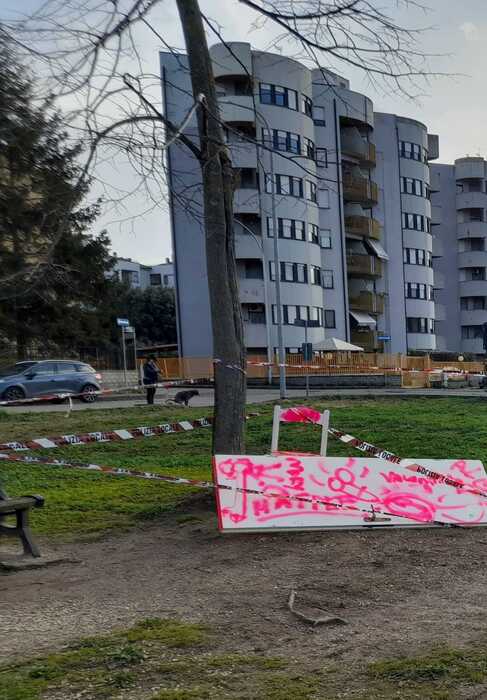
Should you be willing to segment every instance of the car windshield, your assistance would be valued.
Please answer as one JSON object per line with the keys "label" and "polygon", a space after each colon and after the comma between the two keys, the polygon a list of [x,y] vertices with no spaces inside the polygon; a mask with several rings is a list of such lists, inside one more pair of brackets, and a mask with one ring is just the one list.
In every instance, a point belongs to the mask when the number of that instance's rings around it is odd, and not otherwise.
{"label": "car windshield", "polygon": [[7,376],[21,373],[25,371],[37,363],[26,361],[24,362],[17,363],[14,365],[7,366],[0,369],[0,376]]}

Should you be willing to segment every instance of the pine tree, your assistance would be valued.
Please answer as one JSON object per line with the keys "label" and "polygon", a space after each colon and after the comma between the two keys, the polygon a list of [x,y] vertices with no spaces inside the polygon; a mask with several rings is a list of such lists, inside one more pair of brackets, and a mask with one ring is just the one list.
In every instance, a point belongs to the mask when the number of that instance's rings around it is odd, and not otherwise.
{"label": "pine tree", "polygon": [[62,116],[36,105],[30,78],[26,77],[26,71],[16,60],[11,48],[4,45],[0,50],[0,331],[4,339],[16,343],[18,357],[23,358],[31,351],[75,350],[78,344],[88,344],[96,339],[98,344],[110,336],[100,305],[114,283],[106,277],[113,264],[106,232],[92,238],[87,232],[98,214],[98,205],[84,206],[83,201],[90,184],[83,178],[78,160],[81,150],[80,144],[72,142],[63,128]]}

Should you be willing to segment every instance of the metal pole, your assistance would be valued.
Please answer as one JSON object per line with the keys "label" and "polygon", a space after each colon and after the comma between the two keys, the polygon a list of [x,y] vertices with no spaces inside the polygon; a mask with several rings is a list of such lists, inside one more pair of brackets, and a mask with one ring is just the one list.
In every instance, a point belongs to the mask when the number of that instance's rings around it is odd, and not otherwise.
{"label": "metal pole", "polygon": [[309,373],[308,364],[309,360],[308,357],[308,322],[309,321],[305,320],[304,326],[305,332],[305,336],[306,358],[306,367],[305,371],[306,387],[306,398],[309,398]]}
{"label": "metal pole", "polygon": [[123,326],[121,327],[122,337],[122,342],[123,358],[124,380],[125,386],[127,386],[127,361],[126,354],[125,333],[125,327]]}
{"label": "metal pole", "polygon": [[133,334],[134,354],[134,360],[135,364],[134,366],[137,378],[138,376],[137,357],[137,348],[136,337],[135,328]]}
{"label": "metal pole", "polygon": [[[270,170],[272,186],[271,199],[273,230],[275,279],[276,299],[276,313],[278,340],[279,362],[279,375],[280,399],[286,399],[287,395],[286,388],[286,380],[285,355],[283,339],[282,316],[280,279],[280,267],[278,237],[278,226],[276,210],[275,193],[276,184],[275,180],[273,151],[271,148],[270,153]],[[266,120],[265,121],[269,133],[270,130]]]}

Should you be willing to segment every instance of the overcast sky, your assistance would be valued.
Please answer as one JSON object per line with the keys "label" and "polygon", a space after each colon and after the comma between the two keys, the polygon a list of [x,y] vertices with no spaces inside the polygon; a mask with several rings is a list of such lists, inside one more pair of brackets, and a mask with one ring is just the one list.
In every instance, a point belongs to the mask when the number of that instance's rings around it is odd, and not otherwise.
{"label": "overcast sky", "polygon": [[[381,0],[377,3],[398,19],[403,27],[433,27],[430,31],[422,36],[420,46],[425,52],[442,55],[429,61],[433,70],[449,73],[452,77],[431,79],[426,85],[420,103],[407,101],[402,95],[376,93],[361,72],[334,64],[333,68],[351,80],[352,89],[365,93],[373,100],[375,110],[391,112],[416,118],[426,124],[430,132],[440,134],[440,162],[450,162],[466,154],[487,156],[486,118],[487,114],[487,82],[484,71],[487,61],[487,0],[424,0],[428,13],[413,7],[397,10],[396,0]],[[169,219],[166,208],[157,209],[140,194],[128,200],[128,212],[106,211],[96,224],[98,229],[107,228],[115,250],[119,256],[129,257],[152,265],[171,255]],[[250,41],[256,49],[269,49],[277,35],[276,29],[269,25],[255,28],[256,14],[245,8],[235,0],[199,0],[205,13],[218,22],[225,40]],[[174,0],[163,0],[154,17],[158,31],[175,47],[184,47]],[[153,34],[140,31],[140,48],[147,66],[151,72],[158,73],[158,51],[163,48]],[[113,185],[125,190],[130,189],[132,180],[129,168],[121,163],[111,170],[110,179]],[[2,10],[19,9],[18,0],[0,0]],[[39,7],[41,0],[21,0],[22,10]],[[281,42],[282,53],[296,53],[293,49]],[[212,35],[209,43],[217,43]]]}

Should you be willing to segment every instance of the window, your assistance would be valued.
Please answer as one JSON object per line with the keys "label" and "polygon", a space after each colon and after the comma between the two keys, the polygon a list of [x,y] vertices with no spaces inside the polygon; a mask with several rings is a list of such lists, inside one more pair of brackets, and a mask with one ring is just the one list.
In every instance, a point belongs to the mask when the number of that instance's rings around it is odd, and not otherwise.
{"label": "window", "polygon": [[477,296],[479,297],[462,297],[460,300],[460,306],[461,310],[485,310],[486,307],[485,302],[485,297]]}
{"label": "window", "polygon": [[308,96],[302,95],[301,98],[301,111],[308,116],[312,118],[313,116],[313,105],[312,101]]}
{"label": "window", "polygon": [[320,229],[319,236],[319,240],[321,248],[326,249],[332,249],[332,241],[331,230],[327,229]]}
{"label": "window", "polygon": [[[306,226],[304,221],[285,218],[278,218],[278,234],[279,238],[298,240],[302,241],[306,240]],[[271,217],[267,217],[267,231],[268,237],[273,237],[273,221]]]}
{"label": "window", "polygon": [[314,104],[312,114],[315,125],[322,126],[326,126],[325,115],[325,108],[321,106],[315,106]]}
{"label": "window", "polygon": [[473,281],[481,281],[485,280],[485,268],[466,268],[471,270],[471,278],[469,278]]}
{"label": "window", "polygon": [[57,364],[57,371],[61,373],[63,373],[79,371],[78,367],[79,367],[76,363],[62,362],[61,362]]}
{"label": "window", "polygon": [[484,251],[485,249],[485,239],[483,238],[471,238],[470,240],[469,238],[470,246],[470,250],[473,251]]}
{"label": "window", "polygon": [[264,104],[270,104],[288,108],[294,110],[298,110],[297,95],[296,91],[280,86],[273,85],[265,83],[260,83],[259,96],[260,94],[260,102]]}
{"label": "window", "polygon": [[483,337],[482,326],[480,325],[475,325],[471,326],[461,326],[462,335],[462,339],[475,339]]}
{"label": "window", "polygon": [[411,178],[405,177],[401,177],[401,189],[402,193],[409,194],[422,197],[427,197],[429,192],[427,185],[422,181],[418,179]]}
{"label": "window", "polygon": [[328,188],[320,187],[318,191],[318,203],[321,208],[330,208],[329,190]]}
{"label": "window", "polygon": [[316,162],[318,166],[318,167],[322,167],[327,168],[328,166],[328,155],[327,148],[316,148]]}
{"label": "window", "polygon": [[315,203],[317,202],[317,188],[316,184],[309,180],[306,180],[306,199],[307,199]]}
{"label": "window", "polygon": [[132,271],[131,276],[132,280],[132,284],[137,285],[139,284],[140,280],[138,271]]}
{"label": "window", "polygon": [[[305,264],[289,262],[280,262],[280,268],[281,272],[280,276],[280,280],[284,282],[299,283],[308,283],[307,267]],[[269,274],[271,281],[275,281],[275,265],[274,261],[269,261]]]}
{"label": "window", "polygon": [[405,294],[406,298],[427,300],[431,300],[431,286],[423,283],[416,283],[407,282],[405,285]]}
{"label": "window", "polygon": [[406,319],[407,325],[407,333],[419,333],[430,334],[434,333],[434,319],[425,318],[417,317],[409,317]]}
{"label": "window", "polygon": [[274,146],[273,145],[273,139],[272,132],[271,130],[266,128],[262,128],[262,142],[265,146],[270,147]]}
{"label": "window", "polygon": [[430,232],[431,227],[429,218],[422,215],[403,212],[403,228],[413,230],[423,231]]}
{"label": "window", "polygon": [[322,279],[322,284],[323,288],[328,289],[333,289],[334,287],[333,270],[325,270],[325,269],[321,271]]}
{"label": "window", "polygon": [[262,262],[259,260],[245,260],[245,278],[250,279],[263,279],[263,273]]}
{"label": "window", "polygon": [[313,224],[309,224],[308,234],[308,238],[309,242],[315,243],[318,244],[319,242],[319,228],[317,225]]}
{"label": "window", "polygon": [[302,155],[303,155],[312,160],[315,160],[315,147],[314,143],[310,139],[305,137],[303,140],[303,151]]}
{"label": "window", "polygon": [[[150,277],[150,285],[153,286],[161,286],[162,281],[161,278],[161,274],[154,273],[152,274],[151,272]],[[165,277],[167,278],[167,274]]]}
{"label": "window", "polygon": [[403,248],[403,261],[405,264],[418,265],[432,267],[432,256],[430,252],[421,249]]}
{"label": "window", "polygon": [[168,287],[170,283],[170,275],[165,274],[164,276],[163,274],[163,283],[165,287]]}
{"label": "window", "polygon": [[312,265],[310,267],[310,283],[316,285],[321,286],[321,271],[320,267]]}
{"label": "window", "polygon": [[287,148],[288,151],[297,154],[301,154],[301,139],[299,135],[289,132],[287,136],[288,147]]}
{"label": "window", "polygon": [[[302,198],[303,196],[303,182],[301,178],[285,175],[276,175],[276,190],[277,194],[286,195]],[[270,176],[266,176],[266,192],[269,192],[267,178]],[[271,181],[271,186],[272,188],[272,179]],[[269,191],[272,192],[272,189]]]}
{"label": "window", "polygon": [[421,162],[427,162],[427,151],[423,147],[418,144],[405,141],[400,141],[399,148],[400,156],[404,158],[415,160]]}
{"label": "window", "polygon": [[[282,305],[282,320],[285,325],[294,325],[296,320],[318,321],[319,325],[323,326],[323,310],[319,307],[298,306],[290,305]],[[277,324],[277,309],[276,305],[272,305],[272,315],[273,323]]]}
{"label": "window", "polygon": [[36,375],[41,374],[50,374],[57,373],[58,367],[57,362],[42,362],[33,366],[31,369],[32,372],[35,372]]}
{"label": "window", "polygon": [[329,310],[325,309],[324,312],[324,327],[327,328],[336,328],[335,310]]}
{"label": "window", "polygon": [[272,104],[272,85],[264,83],[260,83],[260,102],[264,104]]}

